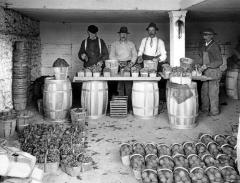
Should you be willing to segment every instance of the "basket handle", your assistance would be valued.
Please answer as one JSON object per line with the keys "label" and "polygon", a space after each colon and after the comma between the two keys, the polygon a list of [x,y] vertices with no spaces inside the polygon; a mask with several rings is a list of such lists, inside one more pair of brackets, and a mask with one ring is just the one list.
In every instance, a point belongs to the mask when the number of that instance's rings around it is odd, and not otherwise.
{"label": "basket handle", "polygon": [[46,166],[48,153],[48,148],[45,154],[44,161],[44,172],[46,172]]}

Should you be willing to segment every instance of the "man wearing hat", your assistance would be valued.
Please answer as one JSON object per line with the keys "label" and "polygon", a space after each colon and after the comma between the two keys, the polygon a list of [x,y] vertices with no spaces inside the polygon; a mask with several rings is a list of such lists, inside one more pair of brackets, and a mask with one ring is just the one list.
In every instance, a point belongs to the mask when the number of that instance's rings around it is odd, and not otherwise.
{"label": "man wearing hat", "polygon": [[98,27],[94,25],[89,25],[88,28],[87,32],[88,34],[88,38],[82,41],[80,49],[78,55],[79,59],[83,61],[84,63],[84,67],[90,67],[96,64],[101,65],[102,65],[104,61],[108,59],[108,51],[105,42],[101,39],[97,37]]}
{"label": "man wearing hat", "polygon": [[201,48],[201,52],[200,54],[202,58],[202,64],[203,73],[204,75],[212,78],[212,80],[206,81],[204,81],[202,85],[201,92],[202,112],[210,112],[208,113],[210,116],[214,116],[219,114],[219,85],[221,77],[221,67],[223,63],[223,62],[219,45],[213,39],[216,34],[213,29],[210,28],[203,30],[202,35],[204,42]]}
{"label": "man wearing hat", "polygon": [[139,48],[138,55],[138,62],[140,63],[144,61],[145,60],[151,60],[157,63],[165,61],[167,57],[166,53],[165,46],[164,42],[156,36],[156,34],[158,30],[158,28],[155,23],[150,23],[146,29],[148,32],[148,34],[149,36],[142,39],[141,44]]}
{"label": "man wearing hat", "polygon": [[[135,63],[137,59],[137,53],[136,48],[134,43],[128,40],[128,35],[129,33],[127,27],[123,26],[124,27],[121,27],[119,33],[118,31],[119,36],[119,40],[116,41],[112,43],[111,48],[110,55],[110,59],[114,59],[119,61],[119,66],[120,70],[126,68],[131,68]],[[132,82],[130,81],[123,81],[118,83],[118,91],[119,95],[123,96],[126,95],[128,96],[128,104],[130,110],[131,108],[131,98],[132,86]]]}

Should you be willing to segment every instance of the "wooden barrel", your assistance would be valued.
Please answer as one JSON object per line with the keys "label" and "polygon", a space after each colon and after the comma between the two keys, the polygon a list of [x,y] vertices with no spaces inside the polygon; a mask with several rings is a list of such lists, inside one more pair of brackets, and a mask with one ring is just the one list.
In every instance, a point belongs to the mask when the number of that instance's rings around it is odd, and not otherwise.
{"label": "wooden barrel", "polygon": [[45,81],[43,95],[43,104],[44,116],[49,120],[53,122],[62,122],[66,121],[69,117],[70,111],[70,109],[72,105],[72,93],[71,82],[68,80],[55,80],[51,78],[46,78]]}
{"label": "wooden barrel", "polygon": [[133,113],[136,117],[149,119],[147,118],[153,118],[154,116],[158,115],[159,99],[159,94],[158,83],[156,82],[149,82],[135,81],[133,82],[132,95],[132,101]]}
{"label": "wooden barrel", "polygon": [[198,115],[198,98],[197,85],[194,81],[189,87],[193,95],[193,96],[181,103],[178,103],[174,96],[177,92],[181,92],[181,94],[183,94],[190,91],[182,87],[175,84],[171,84],[169,81],[167,84],[167,91],[166,89],[167,95],[167,104],[168,114],[170,126],[171,128],[182,129],[189,129],[193,128],[197,126],[196,119]]}
{"label": "wooden barrel", "polygon": [[[238,73],[239,73],[239,69],[231,69],[233,70],[228,70],[226,74],[226,84],[225,82],[227,96],[233,99],[239,99],[240,95],[239,91],[238,90],[238,84],[239,82],[240,84],[240,79],[237,79],[240,77]],[[239,88],[240,86],[240,85],[239,83]]]}
{"label": "wooden barrel", "polygon": [[82,88],[81,101],[82,108],[85,108],[87,111],[87,117],[91,119],[96,119],[106,115],[106,113],[108,102],[108,86],[106,81],[89,81],[87,82],[83,82]]}

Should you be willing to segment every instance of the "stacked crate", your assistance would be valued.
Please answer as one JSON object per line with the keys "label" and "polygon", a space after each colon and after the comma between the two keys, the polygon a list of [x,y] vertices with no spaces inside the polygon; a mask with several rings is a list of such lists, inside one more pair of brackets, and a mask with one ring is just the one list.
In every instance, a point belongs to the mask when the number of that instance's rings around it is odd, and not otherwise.
{"label": "stacked crate", "polygon": [[127,105],[128,97],[126,96],[115,96],[110,102],[110,117],[126,117],[127,115]]}

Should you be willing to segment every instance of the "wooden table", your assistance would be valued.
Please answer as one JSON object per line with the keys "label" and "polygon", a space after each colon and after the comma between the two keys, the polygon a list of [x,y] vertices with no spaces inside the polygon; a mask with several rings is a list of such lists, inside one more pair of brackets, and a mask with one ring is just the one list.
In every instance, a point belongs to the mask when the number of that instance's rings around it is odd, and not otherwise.
{"label": "wooden table", "polygon": [[111,77],[106,77],[100,76],[102,77],[75,77],[73,78],[73,82],[78,82],[95,81],[151,81],[149,82],[153,81],[157,81],[161,80],[161,77],[125,77],[121,76]]}
{"label": "wooden table", "polygon": [[[129,77],[118,76],[114,77],[74,77],[72,82],[83,82],[81,102],[83,107],[90,111],[95,111],[93,115],[92,112],[88,112],[88,116],[95,119],[104,115],[106,115],[106,103],[109,103],[107,98],[101,100],[97,93],[99,93],[103,96],[107,96],[106,92],[104,93],[103,91],[107,91],[107,81],[133,81],[132,96],[133,113],[136,117],[143,118],[150,118],[155,117],[158,113],[159,98],[158,81],[161,80],[161,77]],[[101,103],[101,106],[98,104]]]}
{"label": "wooden table", "polygon": [[[192,77],[191,76],[192,80],[201,81],[205,81],[214,80],[210,77],[208,77],[203,75],[201,76],[193,76]],[[169,79],[169,77],[167,77],[162,73],[160,73],[161,77],[164,79]]]}

